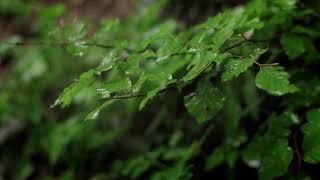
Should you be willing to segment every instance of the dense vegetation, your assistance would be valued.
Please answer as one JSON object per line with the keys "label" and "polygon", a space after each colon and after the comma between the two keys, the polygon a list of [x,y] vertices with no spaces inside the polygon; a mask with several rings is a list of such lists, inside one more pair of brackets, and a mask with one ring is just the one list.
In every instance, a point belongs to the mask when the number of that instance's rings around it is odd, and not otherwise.
{"label": "dense vegetation", "polygon": [[316,179],[320,168],[320,83],[319,74],[320,2],[312,0],[307,1],[291,0],[252,0],[232,8],[220,8],[220,12],[197,24],[175,19],[177,13],[181,18],[181,12],[169,12],[168,1],[160,0],[135,3],[136,13],[124,19],[103,19],[95,29],[90,21],[80,20],[58,24],[57,20],[67,13],[63,4],[46,6],[36,1],[0,0],[0,30],[1,34],[0,58],[0,179],[150,179],[154,180],[171,179]]}

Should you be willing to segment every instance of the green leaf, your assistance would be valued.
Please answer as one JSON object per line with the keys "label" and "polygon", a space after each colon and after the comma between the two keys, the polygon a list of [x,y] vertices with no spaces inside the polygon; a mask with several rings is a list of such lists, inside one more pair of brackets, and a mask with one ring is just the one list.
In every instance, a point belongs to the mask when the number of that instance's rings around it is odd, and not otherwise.
{"label": "green leaf", "polygon": [[293,27],[292,32],[296,33],[297,34],[306,35],[312,38],[316,38],[320,36],[320,32],[316,30],[309,27],[301,26],[302,25],[297,25]]}
{"label": "green leaf", "polygon": [[226,138],[225,142],[214,149],[213,151],[208,157],[206,161],[205,170],[208,171],[209,171],[215,168],[225,162],[227,163],[230,168],[234,168],[239,156],[238,147],[243,143],[239,141],[244,141],[240,139],[242,138],[238,138],[238,143],[236,140],[231,140],[231,138]]}
{"label": "green leaf", "polygon": [[107,55],[104,56],[101,63],[98,67],[95,68],[95,73],[99,75],[103,72],[105,72],[113,68],[115,64],[118,59],[117,55],[117,51],[115,49],[114,51],[108,52]]}
{"label": "green leaf", "polygon": [[255,168],[259,168],[261,165],[261,157],[260,153],[261,148],[259,143],[257,142],[251,142],[246,148],[245,150],[241,152],[242,160],[250,167]]}
{"label": "green leaf", "polygon": [[287,72],[285,72],[283,67],[279,66],[268,66],[266,67],[262,67],[262,68],[257,75],[255,81],[257,87],[266,91],[270,94],[272,95],[279,96],[289,93],[293,93],[299,90],[298,89],[295,85],[290,84],[289,79],[288,81],[289,75]]}
{"label": "green leaf", "polygon": [[52,164],[56,163],[63,154],[63,152],[66,147],[73,139],[82,127],[82,123],[78,123],[77,118],[73,117],[73,118],[66,121],[62,123],[57,124],[57,123],[52,124],[51,126],[47,126],[48,130],[48,132],[47,136],[45,136],[41,137],[40,142],[43,147],[47,151],[49,159]]}
{"label": "green leaf", "polygon": [[299,36],[292,34],[287,33],[282,35],[280,40],[282,47],[285,51],[289,58],[290,60],[295,59],[302,55],[305,51],[304,39],[300,36]]}
{"label": "green leaf", "polygon": [[108,98],[113,94],[111,93],[122,91],[130,91],[132,86],[132,84],[130,78],[124,78],[126,79],[121,79],[107,84],[102,87],[102,88],[97,89],[98,93],[100,94],[102,98]]}
{"label": "green leaf", "polygon": [[40,17],[44,20],[51,20],[56,18],[60,16],[65,12],[65,8],[64,4],[56,4],[51,6],[50,6],[40,11]]}
{"label": "green leaf", "polygon": [[307,112],[307,123],[303,126],[304,140],[303,138],[304,161],[314,164],[318,164],[320,161],[320,130],[319,132],[320,126],[320,109],[315,109]]}
{"label": "green leaf", "polygon": [[142,49],[146,47],[154,42],[158,40],[163,39],[169,36],[173,33],[177,26],[175,21],[169,20],[155,27],[150,30],[148,31],[150,32],[145,33],[145,40],[141,42],[142,47],[141,47]]}
{"label": "green leaf", "polygon": [[111,99],[113,100],[108,100],[98,107],[92,111],[88,114],[85,120],[92,120],[97,119],[98,116],[101,110],[102,110],[109,105],[117,101],[117,99]]}
{"label": "green leaf", "polygon": [[295,96],[291,96],[288,100],[287,98],[286,106],[287,108],[292,109],[298,109],[303,107],[310,108],[308,107],[313,107],[319,103],[320,101],[320,91],[318,90],[317,90],[320,85],[320,79],[311,79],[307,81],[303,81],[299,83],[301,88],[300,89],[299,94],[298,92]]}
{"label": "green leaf", "polygon": [[204,29],[208,29],[210,30],[214,28],[219,28],[224,19],[226,19],[231,15],[228,13],[220,13],[212,17],[209,17],[209,19],[203,23],[199,25],[199,28]]}
{"label": "green leaf", "polygon": [[[288,168],[293,158],[293,153],[292,149],[288,146],[288,138],[290,134],[289,126],[296,124],[295,115],[291,113],[286,112],[279,116],[270,115],[272,116],[267,119],[266,123],[267,127],[267,132],[260,134],[258,133],[247,147],[242,153],[243,160],[251,167],[259,168],[259,179],[268,180],[284,175],[288,170]],[[260,129],[263,133],[265,129]]]}
{"label": "green leaf", "polygon": [[141,110],[145,107],[146,103],[154,97],[162,90],[167,86],[164,85],[162,86],[160,86],[148,92],[146,96],[141,102],[139,106],[139,110]]}
{"label": "green leaf", "polygon": [[64,89],[64,91],[60,94],[58,98],[51,107],[54,107],[59,105],[63,108],[69,105],[74,97],[76,95],[83,89],[89,86],[93,83],[95,79],[94,77],[95,73],[94,70],[89,70],[81,75],[78,81],[74,83],[68,87]]}
{"label": "green leaf", "polygon": [[81,57],[85,55],[87,53],[89,46],[86,45],[86,41],[79,41],[75,42],[67,46],[66,48],[68,52],[75,56]]}
{"label": "green leaf", "polygon": [[[286,139],[279,139],[274,143],[270,144],[267,151],[262,155],[261,166],[259,170],[259,179],[264,180],[269,180],[282,175],[288,171],[288,168],[293,158],[293,152],[291,148],[289,147]],[[271,140],[271,137],[270,140],[275,141],[274,136]]]}
{"label": "green leaf", "polygon": [[164,151],[166,149],[162,148],[159,148],[155,150],[150,152],[147,152],[141,155],[126,161],[119,161],[113,164],[112,169],[113,172],[116,172],[123,176],[130,176],[132,180],[133,179],[136,179],[148,170],[154,164],[158,161],[158,159]]}
{"label": "green leaf", "polygon": [[[148,80],[156,84],[157,87],[152,89],[148,91],[146,96],[141,102],[139,108],[139,110],[141,110],[145,107],[146,103],[154,97],[160,92],[168,86],[168,85],[176,83],[176,80],[172,80],[172,75],[161,72],[159,73],[149,73],[145,75]],[[144,78],[140,79],[140,83],[138,80],[139,85],[138,83],[137,86],[134,88],[141,88],[141,86],[146,80]]]}
{"label": "green leaf", "polygon": [[66,25],[62,27],[58,27],[49,33],[49,38],[51,39],[48,39],[49,42],[56,43],[56,41],[61,42],[68,42],[72,43],[83,40],[88,31],[88,24],[84,22],[78,21],[74,21],[76,22],[69,23]]}
{"label": "green leaf", "polygon": [[187,109],[190,114],[200,123],[204,122],[212,118],[216,113],[222,109],[225,100],[221,93],[218,89],[213,87],[209,80],[205,80],[199,82],[195,91],[189,95],[184,97],[184,102]]}
{"label": "green leaf", "polygon": [[136,93],[140,91],[142,87],[143,84],[147,81],[148,77],[144,71],[141,75],[140,73],[140,76],[137,82],[133,85],[132,90],[135,94]]}
{"label": "green leaf", "polygon": [[294,9],[296,4],[297,0],[279,0],[271,2],[275,4],[278,6],[283,10],[289,10]]}
{"label": "green leaf", "polygon": [[199,75],[204,71],[206,70],[208,66],[210,66],[213,62],[220,63],[230,55],[228,54],[219,54],[211,52],[200,52],[196,54],[192,62],[191,63],[192,68],[191,69],[187,74],[187,75],[183,77],[184,82],[185,81],[189,81],[193,79]]}
{"label": "green leaf", "polygon": [[144,54],[140,55],[136,55],[134,54],[128,58],[128,61],[122,62],[118,64],[117,68],[122,71],[125,75],[132,75],[137,73],[141,71],[140,70],[139,63],[143,60],[144,56]]}
{"label": "green leaf", "polygon": [[52,5],[44,8],[40,8],[39,14],[38,14],[40,22],[38,22],[40,27],[39,28],[39,33],[41,33],[44,37],[47,36],[50,31],[55,27],[56,23],[55,23],[58,18],[59,17],[60,17],[65,13],[66,9],[65,5],[61,3],[57,3],[59,4]]}
{"label": "green leaf", "polygon": [[88,30],[88,24],[84,22],[77,21],[74,23],[66,25],[68,26],[63,27],[62,32],[63,38],[67,39],[70,42],[74,42],[79,40],[83,38],[87,34]]}
{"label": "green leaf", "polygon": [[142,31],[149,29],[157,22],[159,14],[162,9],[166,4],[169,1],[167,0],[156,0],[158,1],[153,1],[141,10],[139,16],[140,14],[140,18],[137,19],[137,24]]}
{"label": "green leaf", "polygon": [[220,146],[218,147],[209,155],[207,160],[206,162],[205,169],[208,170],[214,169],[216,167],[224,162],[225,158],[225,153],[224,146]]}
{"label": "green leaf", "polygon": [[228,165],[230,168],[234,168],[236,164],[236,162],[239,156],[238,150],[234,148],[232,149],[228,149],[230,150],[226,152],[225,160]]}
{"label": "green leaf", "polygon": [[171,55],[175,53],[177,53],[181,50],[182,46],[179,41],[180,40],[173,35],[169,34],[167,36],[161,40],[161,46],[158,50],[157,53],[157,60],[155,60],[159,63],[163,62],[165,60],[171,59],[172,57]]}
{"label": "green leaf", "polygon": [[222,81],[227,81],[233,78],[234,77],[236,77],[247,70],[250,67],[254,64],[255,60],[257,60],[258,57],[267,51],[266,49],[260,50],[262,49],[259,49],[255,51],[254,54],[247,58],[235,59],[230,60],[225,66],[225,71],[222,76]]}
{"label": "green leaf", "polygon": [[109,20],[104,20],[101,24],[97,31],[92,38],[90,42],[95,42],[99,43],[108,42],[105,40],[114,40],[115,37],[114,36],[110,36],[110,34],[114,34],[119,33],[121,32],[118,32],[121,28],[119,19],[107,19]]}
{"label": "green leaf", "polygon": [[188,180],[191,179],[192,175],[189,169],[190,169],[190,164],[187,163],[194,157],[194,156],[200,152],[200,148],[202,145],[209,132],[210,131],[206,131],[198,141],[194,141],[189,147],[183,148],[181,149],[179,154],[180,156],[176,162],[172,165],[168,167],[161,171],[157,171],[151,178],[151,180],[174,179],[184,179]]}
{"label": "green leaf", "polygon": [[234,31],[234,30],[237,26],[237,17],[242,16],[238,14],[237,16],[231,16],[226,20],[228,22],[223,22],[227,24],[223,24],[225,25],[215,33],[214,32],[213,41],[214,46],[218,48],[224,44],[227,40],[228,39],[233,35]]}

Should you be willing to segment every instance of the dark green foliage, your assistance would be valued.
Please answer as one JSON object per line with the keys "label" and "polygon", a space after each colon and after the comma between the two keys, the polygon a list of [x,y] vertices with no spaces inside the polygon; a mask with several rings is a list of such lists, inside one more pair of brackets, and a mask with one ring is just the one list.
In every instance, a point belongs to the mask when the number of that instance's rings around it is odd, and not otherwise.
{"label": "dark green foliage", "polygon": [[205,80],[198,83],[197,88],[193,93],[187,96],[185,96],[185,105],[187,109],[194,118],[200,123],[204,122],[213,118],[215,114],[219,111],[220,111],[223,106],[224,100],[224,98],[219,90],[211,88],[211,84],[209,80]]}
{"label": "dark green foliage", "polygon": [[305,155],[304,154],[304,159],[307,163],[308,162],[316,164],[319,163],[320,159],[320,155],[318,149],[319,149],[318,140],[319,136],[317,135],[319,132],[318,130],[320,118],[320,113],[318,109],[314,110],[310,110],[308,113],[307,111],[307,122],[303,127],[304,138],[303,143],[303,148]]}
{"label": "dark green foliage", "polygon": [[[66,8],[61,4],[45,7],[39,2],[0,0],[0,15],[13,16],[16,23],[32,17],[32,13],[40,16],[31,23],[33,37],[14,35],[1,40],[0,49],[1,63],[0,70],[5,69],[5,75],[0,74],[0,178],[15,179],[148,179],[156,180],[169,179],[208,179],[218,171],[218,178],[240,179],[237,172],[243,168],[248,168],[257,173],[240,175],[248,179],[303,178],[317,178],[309,168],[319,169],[320,155],[320,119],[319,40],[320,36],[319,3],[294,0],[252,0],[238,7],[223,10],[205,21],[187,28],[176,20],[159,17],[168,2],[164,0],[145,3],[137,2],[138,13],[122,20],[102,20],[94,34],[90,30],[90,22],[76,21],[63,26],[56,26],[57,18],[66,13]],[[31,5],[38,5],[39,9],[33,9]]]}

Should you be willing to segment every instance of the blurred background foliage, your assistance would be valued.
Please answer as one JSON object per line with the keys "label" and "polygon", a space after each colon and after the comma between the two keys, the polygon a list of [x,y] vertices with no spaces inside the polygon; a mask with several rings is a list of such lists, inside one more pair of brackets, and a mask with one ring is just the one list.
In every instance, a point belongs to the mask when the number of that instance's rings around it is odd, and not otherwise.
{"label": "blurred background foliage", "polygon": [[[95,1],[75,0],[60,1],[52,0],[41,1],[31,0],[0,0],[0,33],[1,43],[0,52],[0,179],[160,179],[243,179],[271,179],[277,176],[287,179],[295,179],[298,175],[305,179],[316,178],[320,169],[316,160],[314,164],[300,161],[302,137],[301,122],[305,121],[305,117],[319,126],[313,119],[319,119],[318,111],[310,109],[319,107],[320,97],[318,67],[319,69],[319,3],[311,0],[297,3],[300,9],[293,17],[291,9],[283,11],[276,8],[284,5],[290,9],[290,0],[279,0],[270,11],[277,11],[276,17],[266,13],[268,24],[257,34],[257,39],[278,38],[268,46],[273,51],[266,53],[270,64],[276,57],[288,69],[302,92],[293,96],[279,97],[271,97],[258,91],[254,84],[254,73],[257,69],[246,72],[235,81],[219,85],[225,96],[224,108],[213,120],[200,124],[188,113],[183,98],[197,87],[196,83],[189,84],[183,91],[171,90],[156,98],[141,111],[137,111],[140,102],[133,98],[118,101],[99,113],[99,117],[94,120],[85,120],[88,113],[102,101],[96,91],[101,85],[98,81],[89,87],[84,84],[67,109],[50,108],[62,90],[73,82],[78,82],[81,73],[95,67],[109,58],[110,54],[102,47],[91,47],[81,44],[56,44],[51,42],[83,41],[90,36],[90,42],[103,44],[109,42],[120,47],[128,46],[122,39],[134,40],[142,32],[147,34],[158,29],[171,33],[191,27],[228,8],[246,4],[246,0],[173,0],[165,3],[161,1],[99,0]],[[114,79],[117,74],[112,72],[100,75],[101,80]],[[234,51],[249,53],[251,47],[247,46]],[[267,162],[264,174],[260,167],[262,161]],[[304,129],[313,132],[311,124]],[[282,151],[290,146],[290,152]],[[29,44],[19,44],[19,42],[29,42]],[[279,157],[285,159],[274,162]],[[218,79],[210,79],[211,83]],[[281,34],[280,38],[274,34]]]}

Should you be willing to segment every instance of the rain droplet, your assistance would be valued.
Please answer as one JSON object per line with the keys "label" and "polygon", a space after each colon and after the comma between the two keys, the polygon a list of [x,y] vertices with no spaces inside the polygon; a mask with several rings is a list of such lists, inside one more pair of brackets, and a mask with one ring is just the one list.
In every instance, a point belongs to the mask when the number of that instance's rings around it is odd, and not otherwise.
{"label": "rain droplet", "polygon": [[133,72],[131,71],[125,71],[125,74],[128,75],[133,74]]}
{"label": "rain droplet", "polygon": [[81,52],[78,53],[78,56],[81,57],[85,54],[81,51]]}
{"label": "rain droplet", "polygon": [[103,98],[109,98],[111,93],[111,92],[105,89],[101,88],[99,89],[97,89],[97,91],[102,97]]}
{"label": "rain droplet", "polygon": [[53,104],[52,106],[51,104],[51,108],[56,106],[60,104],[61,103],[61,99],[59,98],[57,99],[56,99],[54,103]]}
{"label": "rain droplet", "polygon": [[165,57],[161,57],[157,58],[156,62],[158,62],[158,63],[168,58],[168,56],[163,56]]}
{"label": "rain droplet", "polygon": [[195,48],[190,48],[190,50],[189,48],[187,52],[196,52],[198,50]]}
{"label": "rain droplet", "polygon": [[87,119],[91,119],[92,120],[97,118],[99,114],[99,111],[95,111],[94,113],[89,115]]}
{"label": "rain droplet", "polygon": [[250,167],[257,168],[259,167],[261,163],[260,160],[256,159],[252,160],[250,160],[247,162]]}

